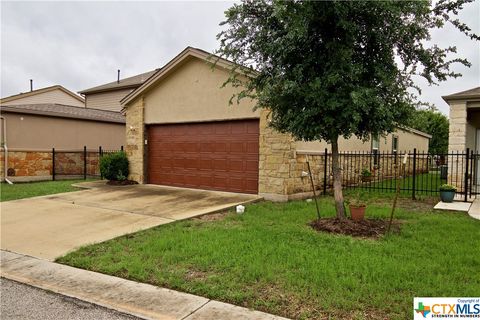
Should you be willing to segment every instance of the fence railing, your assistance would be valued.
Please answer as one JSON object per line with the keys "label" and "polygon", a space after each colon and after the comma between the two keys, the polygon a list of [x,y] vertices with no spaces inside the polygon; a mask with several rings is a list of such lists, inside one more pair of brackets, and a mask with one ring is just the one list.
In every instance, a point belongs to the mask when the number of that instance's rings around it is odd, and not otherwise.
{"label": "fence railing", "polygon": [[[433,154],[426,152],[419,152],[415,149],[411,152],[341,152],[339,158],[342,177],[342,185],[344,189],[355,189],[374,190],[386,192],[395,192],[399,183],[402,194],[409,193],[414,200],[418,194],[431,195],[439,193],[439,189],[442,184],[451,184],[457,188],[457,194],[465,201],[475,196],[480,189],[480,176],[478,171],[480,163],[480,155],[469,150],[462,152],[453,152],[441,154]],[[333,187],[332,157],[327,148],[323,154],[306,155],[309,162],[313,162],[314,174],[321,182],[318,186],[323,189],[324,194]]]}
{"label": "fence railing", "polygon": [[[54,148],[47,150],[11,149],[8,153],[8,160],[4,161],[5,153],[0,153],[0,169],[3,177],[4,172],[14,181],[59,180],[57,179],[74,178],[101,177],[100,168],[100,160],[103,155],[114,152],[123,151],[123,145],[120,149],[114,150],[106,150],[101,147],[97,149],[87,149],[87,147],[80,149],[59,150]],[[4,168],[5,162],[9,167]]]}
{"label": "fence railing", "polygon": [[120,151],[123,151],[123,146],[118,150],[106,150],[99,146],[98,150],[89,150],[85,145],[83,150],[56,150],[53,147],[51,152],[52,156],[52,180],[55,181],[58,176],[66,177],[67,176],[73,176],[77,177],[82,176],[84,180],[88,177],[98,177],[102,178],[100,170],[100,160],[103,155]]}

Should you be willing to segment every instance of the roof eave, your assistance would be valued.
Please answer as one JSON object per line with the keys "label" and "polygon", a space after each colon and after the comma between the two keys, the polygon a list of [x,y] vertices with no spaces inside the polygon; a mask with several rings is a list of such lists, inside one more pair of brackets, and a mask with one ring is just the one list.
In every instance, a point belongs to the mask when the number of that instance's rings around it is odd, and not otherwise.
{"label": "roof eave", "polygon": [[117,123],[121,123],[125,124],[126,122],[125,120],[105,119],[83,116],[74,115],[62,114],[51,112],[47,112],[35,110],[31,110],[19,109],[13,107],[7,106],[2,106],[0,109],[3,113],[29,114],[48,117],[52,117],[68,119],[81,120],[93,121],[98,122]]}
{"label": "roof eave", "polygon": [[471,94],[469,95],[452,95],[442,96],[442,99],[446,102],[457,100],[474,100],[479,99],[480,101],[480,95],[478,94]]}
{"label": "roof eave", "polygon": [[[191,47],[187,47],[164,66],[155,73],[140,86],[120,100],[121,105],[127,108],[127,104],[136,98],[147,89],[150,85],[154,83],[165,75],[169,73],[172,69],[178,65],[183,61],[189,57],[196,57],[207,61],[213,65],[228,69],[234,67],[235,63],[232,62],[220,57],[211,54],[206,51],[199,49]],[[212,61],[208,61],[212,56]],[[251,71],[255,72],[254,70]]]}
{"label": "roof eave", "polygon": [[80,94],[84,94],[82,95],[89,94],[100,93],[104,92],[115,91],[123,89],[135,89],[142,85],[140,84],[129,84],[131,85],[127,85],[110,88],[104,88],[96,90],[92,89],[88,89],[81,91],[77,92]]}

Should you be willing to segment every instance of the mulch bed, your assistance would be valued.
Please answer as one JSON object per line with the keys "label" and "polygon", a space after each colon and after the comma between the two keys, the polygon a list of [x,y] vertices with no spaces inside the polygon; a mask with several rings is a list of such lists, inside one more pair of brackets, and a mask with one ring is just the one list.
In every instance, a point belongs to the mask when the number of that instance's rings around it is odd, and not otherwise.
{"label": "mulch bed", "polygon": [[[337,234],[348,235],[355,237],[377,239],[386,234],[388,226],[388,220],[376,219],[367,219],[359,221],[354,221],[350,219],[324,218],[312,221],[309,225],[315,230],[325,232]],[[400,230],[400,226],[401,222],[398,220],[394,220],[392,224],[391,231],[397,234]]]}
{"label": "mulch bed", "polygon": [[119,186],[132,185],[138,184],[138,182],[131,180],[124,180],[120,181],[116,180],[110,180],[106,183],[109,185],[115,185]]}

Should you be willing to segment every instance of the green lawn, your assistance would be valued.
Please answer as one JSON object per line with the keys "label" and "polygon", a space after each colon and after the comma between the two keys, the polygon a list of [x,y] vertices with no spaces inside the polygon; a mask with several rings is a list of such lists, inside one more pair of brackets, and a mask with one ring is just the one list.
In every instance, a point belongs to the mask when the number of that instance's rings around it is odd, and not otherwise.
{"label": "green lawn", "polygon": [[[368,183],[364,183],[354,188],[356,189],[365,190],[370,190],[376,193],[383,189],[383,191],[395,193],[397,187],[397,183],[400,183],[401,193],[405,195],[411,195],[413,187],[413,176],[408,176],[404,179],[386,179],[379,181],[376,180]],[[439,187],[448,182],[444,179],[440,179],[440,172],[433,171],[429,173],[417,174],[415,178],[415,184],[416,194],[421,195],[437,195],[439,191]]]}
{"label": "green lawn", "polygon": [[65,192],[76,191],[81,190],[78,188],[72,187],[71,184],[79,182],[83,182],[86,180],[71,180],[49,181],[36,182],[24,183],[16,183],[12,185],[5,183],[1,183],[0,188],[0,201],[6,201],[19,199],[52,194]]}
{"label": "green lawn", "polygon": [[[79,249],[57,260],[65,264],[187,292],[293,318],[374,319],[406,319],[412,316],[413,296],[480,296],[480,255],[480,222],[460,213],[432,213],[430,203],[405,200],[400,203],[397,218],[403,221],[401,233],[378,240],[368,240],[315,232],[306,224],[315,218],[315,204],[299,201],[282,204],[266,202],[248,205],[244,215],[232,213],[218,219],[195,219],[173,223]],[[381,218],[389,216],[391,197],[376,196],[371,198],[367,213],[370,218]],[[322,198],[320,202],[322,214],[327,217],[335,214],[330,198]]]}

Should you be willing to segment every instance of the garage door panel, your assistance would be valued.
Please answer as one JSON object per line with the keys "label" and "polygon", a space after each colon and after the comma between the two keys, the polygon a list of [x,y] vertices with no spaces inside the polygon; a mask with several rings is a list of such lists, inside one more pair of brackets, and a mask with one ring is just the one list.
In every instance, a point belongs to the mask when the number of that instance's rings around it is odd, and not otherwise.
{"label": "garage door panel", "polygon": [[150,183],[176,186],[237,192],[258,193],[258,167],[259,125],[258,120],[241,120],[232,121],[186,124],[152,125],[148,127],[148,177]]}

